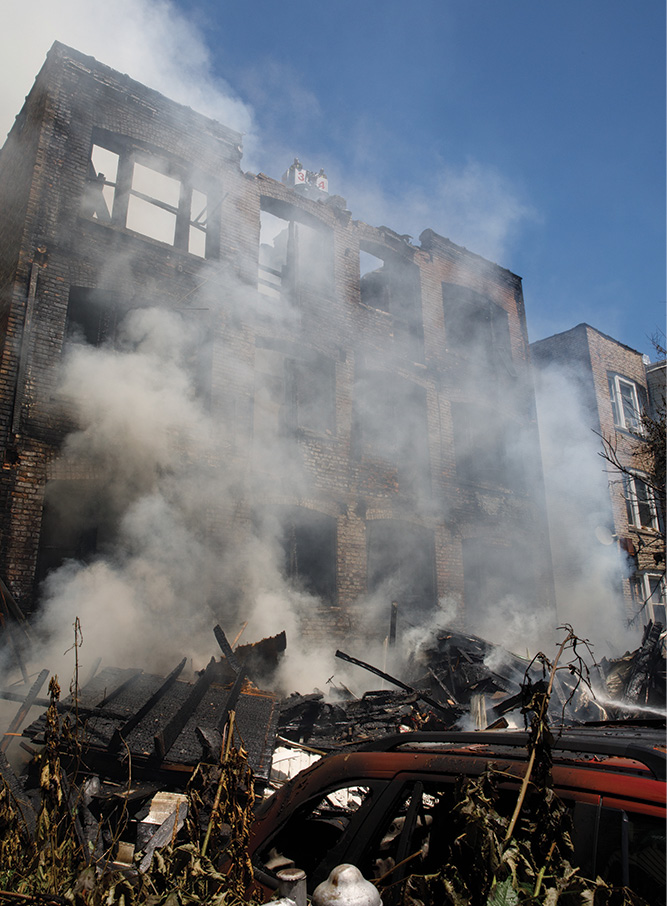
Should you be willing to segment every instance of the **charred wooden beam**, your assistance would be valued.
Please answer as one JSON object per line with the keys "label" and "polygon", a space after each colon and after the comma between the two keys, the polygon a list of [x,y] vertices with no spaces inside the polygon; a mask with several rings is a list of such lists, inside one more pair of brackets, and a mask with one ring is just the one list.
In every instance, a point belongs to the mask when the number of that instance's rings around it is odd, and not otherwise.
{"label": "charred wooden beam", "polygon": [[95,709],[101,709],[107,706],[107,704],[114,700],[138,680],[143,672],[141,669],[136,669],[129,677],[111,692],[103,698],[100,702],[95,705]]}
{"label": "charred wooden beam", "polygon": [[242,666],[238,659],[235,655],[227,639],[225,634],[219,624],[214,627],[214,634],[220,648],[233,670],[235,674],[239,673]]}
{"label": "charred wooden beam", "polygon": [[201,701],[204,695],[212,683],[215,676],[216,668],[216,659],[212,658],[204,671],[195,684],[190,694],[179,709],[166,726],[155,735],[154,740],[155,753],[162,762]]}
{"label": "charred wooden beam", "polygon": [[412,694],[414,694],[428,705],[449,717],[452,715],[450,709],[421,692],[406,684],[394,677],[364,662],[337,650],[335,656],[365,669],[385,680]]}
{"label": "charred wooden beam", "polygon": [[32,805],[26,795],[23,787],[19,779],[14,772],[9,762],[3,752],[0,752],[0,776],[7,786],[23,820],[25,826],[30,836],[34,838],[36,826],[36,814]]}
{"label": "charred wooden beam", "polygon": [[204,759],[219,762],[221,757],[224,731],[228,721],[230,712],[235,710],[245,678],[245,670],[242,668],[229,692],[216,727],[210,728],[196,726],[196,734],[202,744]]}
{"label": "charred wooden beam", "polygon": [[235,710],[246,675],[244,668],[238,675],[230,691],[218,722],[217,729],[222,734],[228,722],[230,711]]}
{"label": "charred wooden beam", "polygon": [[185,666],[188,658],[184,657],[174,670],[170,674],[156,691],[144,704],[141,708],[120,727],[115,730],[108,745],[108,751],[115,751],[119,749],[123,740],[144,718],[152,709],[164,696],[174,684]]}
{"label": "charred wooden beam", "polygon": [[37,696],[49,674],[49,669],[43,669],[35,681],[21,704],[3,737],[0,747],[1,753],[6,753],[13,734],[17,732],[21,726],[30,709],[37,701]]}

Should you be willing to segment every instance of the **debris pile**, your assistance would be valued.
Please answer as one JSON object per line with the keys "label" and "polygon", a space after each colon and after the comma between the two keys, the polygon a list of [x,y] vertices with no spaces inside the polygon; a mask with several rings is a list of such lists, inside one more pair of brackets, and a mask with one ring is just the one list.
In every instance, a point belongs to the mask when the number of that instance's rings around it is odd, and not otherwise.
{"label": "debris pile", "polygon": [[[545,685],[544,663],[520,658],[480,638],[452,631],[441,632],[394,677],[339,650],[337,657],[381,679],[381,686],[356,698],[343,683],[332,684],[329,692],[295,693],[280,701],[274,693],[258,688],[247,675],[271,676],[287,647],[285,633],[242,648],[231,646],[219,625],[213,632],[223,656],[210,662],[190,683],[182,679],[186,658],[165,678],[138,670],[107,667],[96,672],[76,694],[54,703],[39,696],[49,672],[43,670],[29,686],[26,671],[24,684],[0,692],[1,697],[20,704],[0,743],[0,774],[34,834],[37,818],[36,798],[40,780],[40,749],[47,747],[55,715],[61,723],[60,750],[62,787],[77,815],[76,829],[81,843],[93,853],[115,845],[114,858],[118,865],[130,865],[137,849],[149,853],[164,839],[172,839],[189,812],[181,795],[193,778],[224,761],[225,729],[231,719],[248,759],[259,795],[272,781],[272,761],[276,745],[320,755],[347,744],[370,741],[401,731],[523,726],[523,713]],[[665,632],[661,625],[649,626],[639,650],[584,670],[558,672],[550,702],[551,725],[653,715],[664,722]],[[19,743],[32,756],[24,776],[18,777],[4,754],[19,732],[30,741]],[[114,837],[120,812],[132,824],[130,839]],[[35,707],[49,708],[23,728],[29,712]],[[595,700],[593,689],[601,693],[602,706]]]}

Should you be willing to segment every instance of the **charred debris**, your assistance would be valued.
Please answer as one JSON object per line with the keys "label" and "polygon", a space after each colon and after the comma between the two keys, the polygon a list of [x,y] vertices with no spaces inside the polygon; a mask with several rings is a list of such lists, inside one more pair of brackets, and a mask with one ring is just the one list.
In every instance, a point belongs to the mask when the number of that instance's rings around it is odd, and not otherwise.
{"label": "charred debris", "polygon": [[[522,710],[545,682],[544,666],[517,656],[481,638],[451,630],[437,632],[420,653],[403,666],[400,678],[338,650],[336,657],[365,671],[370,689],[358,697],[332,676],[326,692],[294,693],[283,700],[261,687],[274,675],[287,648],[285,632],[251,645],[231,645],[220,625],[213,630],[220,652],[190,683],[183,680],[185,657],[166,677],[146,673],[140,669],[97,668],[76,693],[57,702],[57,711],[76,736],[71,755],[76,758],[78,772],[99,778],[103,796],[119,784],[126,790],[129,765],[139,800],[160,789],[183,790],[199,762],[219,762],[224,732],[231,713],[259,791],[272,780],[272,759],[278,746],[324,754],[350,743],[366,742],[392,733],[420,729],[498,729],[523,725]],[[665,631],[660,624],[648,624],[641,647],[614,660],[605,659],[582,672],[559,673],[550,705],[552,726],[632,719],[665,722]],[[32,757],[46,741],[47,711],[24,726],[31,709],[50,705],[41,692],[49,673],[45,670],[31,680],[22,666],[23,682],[0,691],[1,698],[19,703],[0,743],[3,758],[0,771],[10,785],[18,782],[4,756],[12,740],[22,735],[19,745]]]}
{"label": "charred debris", "polygon": [[[239,846],[239,891],[247,884],[242,850],[248,831],[253,801],[318,755],[406,730],[523,726],[523,715],[547,685],[546,661],[528,662],[482,639],[453,631],[439,632],[419,656],[403,667],[401,679],[338,650],[338,657],[380,680],[382,686],[356,697],[332,676],[327,693],[293,694],[282,700],[253,681],[274,674],[287,647],[286,633],[246,646],[231,645],[221,627],[215,626],[214,635],[222,656],[211,660],[192,682],[184,681],[185,657],[165,678],[138,669],[96,668],[75,693],[61,699],[56,676],[49,680],[49,699],[42,697],[48,670],[31,680],[15,646],[24,681],[0,692],[0,698],[19,704],[0,741],[0,821],[11,831],[9,816],[20,814],[25,845],[37,852],[44,819],[44,797],[54,797],[53,808],[67,813],[74,847],[86,854],[87,864],[100,864],[134,877],[149,870],[153,853],[172,842],[186,820],[191,839],[202,839],[202,857],[213,832],[216,849]],[[664,727],[665,683],[665,631],[658,625],[648,627],[640,649],[587,670],[561,671],[550,698],[550,725],[651,716]],[[220,792],[226,800],[225,815],[235,815],[239,827],[221,819]],[[46,709],[24,727],[35,707]]]}

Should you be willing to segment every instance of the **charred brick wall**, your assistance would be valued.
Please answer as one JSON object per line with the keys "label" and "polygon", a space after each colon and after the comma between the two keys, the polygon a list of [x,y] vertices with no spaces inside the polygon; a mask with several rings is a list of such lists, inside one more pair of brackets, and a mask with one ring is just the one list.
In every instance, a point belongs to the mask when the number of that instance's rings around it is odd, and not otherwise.
{"label": "charred brick wall", "polygon": [[[242,174],[240,135],[57,43],[52,50],[0,159],[0,191],[10,199],[12,230],[1,246],[8,315],[1,370],[4,435],[2,569],[7,582],[26,607],[34,600],[45,484],[60,476],[94,478],[94,465],[64,461],[60,447],[71,425],[65,401],[54,398],[55,377],[75,304],[85,305],[92,292],[115,308],[112,319],[145,304],[213,313],[205,324],[208,353],[207,404],[221,432],[215,466],[248,465],[234,499],[215,504],[205,518],[239,538],[250,532],[257,513],[281,514],[302,544],[332,545],[333,566],[317,587],[321,606],[312,613],[308,631],[321,634],[333,627],[343,633],[365,616],[359,604],[371,592],[402,595],[418,620],[429,616],[439,599],[450,599],[457,622],[479,628],[469,616],[482,606],[484,583],[464,576],[464,561],[484,559],[536,565],[531,600],[535,609],[551,613],[553,596],[531,373],[520,278],[426,229],[417,246],[407,237],[354,220],[342,198],[304,194],[262,174]],[[116,202],[121,196],[125,156],[163,161],[164,174],[181,174],[182,187],[205,185],[211,209],[205,252],[188,245],[187,230],[169,242],[129,229],[100,204],[103,190]],[[261,454],[263,431],[289,434],[290,472]],[[284,231],[287,252],[266,243],[261,230],[268,217]],[[90,155],[97,146],[117,170],[117,176],[102,175]],[[397,562],[398,590],[381,584],[387,556]],[[409,538],[420,553],[414,565],[403,553]],[[523,453],[519,469],[510,450],[519,436]],[[174,236],[184,226],[180,202]],[[364,255],[376,263],[364,272]],[[272,257],[286,255],[278,268]]]}

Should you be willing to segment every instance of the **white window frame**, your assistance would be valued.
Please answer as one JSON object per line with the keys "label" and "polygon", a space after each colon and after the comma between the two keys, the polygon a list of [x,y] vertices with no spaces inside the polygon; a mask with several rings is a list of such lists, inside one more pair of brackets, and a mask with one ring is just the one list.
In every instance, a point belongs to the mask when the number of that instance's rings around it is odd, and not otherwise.
{"label": "white window frame", "polygon": [[[609,374],[608,378],[614,426],[623,430],[639,434],[643,433],[642,422],[642,411],[639,401],[639,396],[636,382],[617,374]],[[628,401],[628,393],[630,398]]]}
{"label": "white window frame", "polygon": [[[660,529],[659,516],[654,492],[648,483],[645,477],[639,474],[624,474],[622,483],[624,500],[625,498],[629,526],[640,530],[647,529],[656,531]],[[638,492],[638,481],[645,488],[645,496],[641,499],[646,501],[650,512],[650,524],[644,524],[641,517],[640,496]]]}
{"label": "white window frame", "polygon": [[665,627],[665,616],[666,592],[665,578],[664,574],[648,572],[637,572],[631,578],[631,589],[634,603],[637,608],[637,613],[641,612],[645,625],[650,621],[659,622]]}

